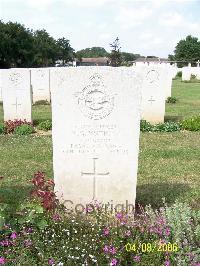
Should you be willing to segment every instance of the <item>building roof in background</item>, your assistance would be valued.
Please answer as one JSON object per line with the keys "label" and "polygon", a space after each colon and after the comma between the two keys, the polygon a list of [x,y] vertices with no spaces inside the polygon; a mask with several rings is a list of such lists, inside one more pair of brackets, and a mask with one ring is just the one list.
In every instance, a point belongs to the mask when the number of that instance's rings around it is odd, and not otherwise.
{"label": "building roof in background", "polygon": [[164,58],[152,57],[141,57],[137,59],[136,58],[135,62],[168,62],[168,59]]}

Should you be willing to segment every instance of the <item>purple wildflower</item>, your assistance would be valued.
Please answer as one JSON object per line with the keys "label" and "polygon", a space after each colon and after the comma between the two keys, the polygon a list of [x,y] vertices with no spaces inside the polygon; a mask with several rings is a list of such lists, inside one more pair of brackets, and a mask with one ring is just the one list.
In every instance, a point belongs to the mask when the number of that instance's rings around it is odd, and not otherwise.
{"label": "purple wildflower", "polygon": [[50,265],[54,265],[55,261],[55,260],[51,258],[51,259],[48,260],[48,264]]}
{"label": "purple wildflower", "polygon": [[109,251],[112,255],[116,254],[116,248],[114,246],[110,246]]}
{"label": "purple wildflower", "polygon": [[104,252],[107,253],[109,252],[109,246],[105,245],[103,249]]}
{"label": "purple wildflower", "polygon": [[137,255],[133,257],[133,259],[135,262],[139,262],[141,259],[141,257]]}
{"label": "purple wildflower", "polygon": [[128,229],[125,233],[125,236],[130,236],[131,235],[131,231],[129,230]]}
{"label": "purple wildflower", "polygon": [[109,235],[109,231],[110,232],[108,228],[105,228],[103,231],[104,236],[105,236]]}
{"label": "purple wildflower", "polygon": [[166,260],[164,265],[166,266],[170,266],[170,261],[168,260]]}
{"label": "purple wildflower", "polygon": [[0,245],[6,247],[10,246],[10,242],[8,240],[4,240],[0,242]]}
{"label": "purple wildflower", "polygon": [[6,263],[6,261],[4,257],[0,257],[0,265],[2,265]]}
{"label": "purple wildflower", "polygon": [[118,262],[116,258],[113,258],[111,261],[110,265],[112,266],[116,266]]}
{"label": "purple wildflower", "polygon": [[115,215],[117,219],[121,220],[123,218],[123,214],[122,213],[118,213]]}
{"label": "purple wildflower", "polygon": [[165,235],[168,236],[169,236],[171,231],[169,227],[168,226],[165,230]]}
{"label": "purple wildflower", "polygon": [[58,214],[54,214],[52,218],[54,221],[61,221],[61,216]]}
{"label": "purple wildflower", "polygon": [[25,240],[24,243],[25,247],[30,247],[32,245],[32,241],[30,240]]}
{"label": "purple wildflower", "polygon": [[16,232],[12,232],[11,236],[9,237],[12,239],[16,239],[17,237],[17,233]]}
{"label": "purple wildflower", "polygon": [[32,233],[33,231],[33,229],[29,227],[29,228],[26,229],[27,234],[28,233]]}

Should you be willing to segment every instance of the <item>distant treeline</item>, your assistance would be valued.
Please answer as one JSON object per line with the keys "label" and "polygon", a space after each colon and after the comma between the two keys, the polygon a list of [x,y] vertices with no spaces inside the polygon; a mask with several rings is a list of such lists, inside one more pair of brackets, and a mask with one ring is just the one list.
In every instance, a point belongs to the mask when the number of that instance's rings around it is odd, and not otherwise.
{"label": "distant treeline", "polygon": [[[95,47],[83,49],[75,53],[74,49],[70,45],[70,41],[64,37],[56,40],[44,29],[35,31],[31,29],[27,28],[23,25],[19,23],[15,22],[16,23],[11,22],[5,23],[0,20],[0,68],[19,67],[35,67],[54,66],[56,61],[60,60],[61,64],[68,62],[76,58],[81,61],[82,58],[95,57],[110,57],[111,53],[107,52],[104,48],[100,47]],[[130,53],[124,52],[120,52],[122,64],[125,64],[129,62],[133,61],[141,55]]]}
{"label": "distant treeline", "polygon": [[50,66],[54,65],[57,60],[67,61],[71,60],[74,56],[74,49],[70,45],[69,40],[63,38],[55,39],[45,30],[38,30],[34,31],[25,27],[25,26],[18,23],[9,22],[7,23],[0,21],[0,68],[17,67],[33,67]]}

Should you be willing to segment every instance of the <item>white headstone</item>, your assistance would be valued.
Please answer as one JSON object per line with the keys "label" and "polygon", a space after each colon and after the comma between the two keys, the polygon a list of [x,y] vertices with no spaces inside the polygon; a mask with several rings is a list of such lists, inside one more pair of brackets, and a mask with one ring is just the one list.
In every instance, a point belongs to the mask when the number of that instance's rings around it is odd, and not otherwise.
{"label": "white headstone", "polygon": [[48,68],[34,68],[32,69],[31,70],[31,82],[33,97],[33,103],[42,100],[50,102],[50,69]]}
{"label": "white headstone", "polygon": [[31,89],[30,82],[30,70],[26,69],[9,69],[4,72],[3,78],[2,76],[3,88],[3,94],[2,92],[3,99],[4,117],[4,121],[18,119],[25,120],[26,118],[27,122],[31,122],[32,120],[31,112],[32,110]]}
{"label": "white headstone", "polygon": [[167,86],[171,86],[169,84],[169,79],[165,77],[167,77],[167,75],[165,67],[155,66],[152,65],[147,67],[143,67],[142,71],[144,76],[144,82],[142,88],[142,113],[141,118],[151,123],[164,123],[165,108],[166,90]]}
{"label": "white headstone", "polygon": [[129,68],[95,67],[78,67],[76,68],[69,68],[68,71],[58,69],[51,71],[52,87],[52,116],[53,158],[55,190],[60,199],[72,201],[74,206],[78,203],[85,205],[95,199],[104,203],[110,202],[116,203],[126,204],[126,200],[131,204],[135,203],[139,144],[140,120],[140,102],[141,98],[140,93],[141,81],[137,74]]}
{"label": "white headstone", "polygon": [[192,70],[191,72],[191,67],[183,67],[182,70],[182,81],[189,81],[191,78]]}

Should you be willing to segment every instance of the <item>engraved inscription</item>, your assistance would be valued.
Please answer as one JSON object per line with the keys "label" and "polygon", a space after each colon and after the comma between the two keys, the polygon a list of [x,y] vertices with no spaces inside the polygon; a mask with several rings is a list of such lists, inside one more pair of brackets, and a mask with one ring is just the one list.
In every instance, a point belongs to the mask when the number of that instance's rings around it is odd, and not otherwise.
{"label": "engraved inscription", "polygon": [[20,73],[14,72],[16,73],[12,73],[9,75],[9,79],[12,84],[12,86],[18,86],[22,81],[22,77]]}

